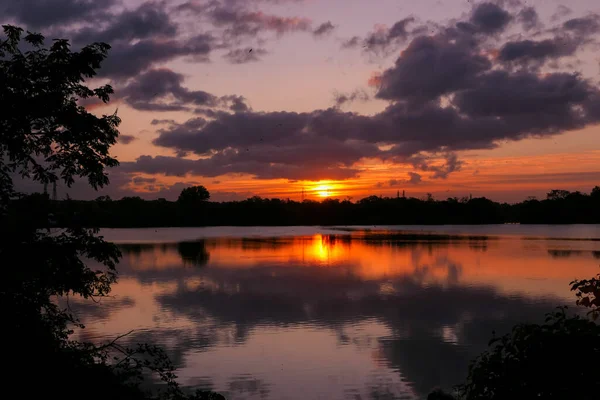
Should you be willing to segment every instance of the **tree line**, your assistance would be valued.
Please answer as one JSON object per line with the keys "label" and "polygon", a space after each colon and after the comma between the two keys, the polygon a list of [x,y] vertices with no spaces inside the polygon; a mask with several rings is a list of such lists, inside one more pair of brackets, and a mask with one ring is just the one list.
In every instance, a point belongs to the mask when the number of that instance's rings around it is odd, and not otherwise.
{"label": "tree line", "polygon": [[22,197],[19,201],[23,207],[32,210],[46,209],[54,215],[54,223],[58,225],[75,221],[82,226],[115,227],[220,226],[364,225],[461,224],[497,224],[510,223],[533,224],[585,224],[600,223],[600,186],[594,187],[590,193],[572,192],[564,190],[551,190],[543,200],[531,198],[515,204],[498,203],[484,197],[474,198],[448,198],[444,200],[436,200],[431,196],[421,199],[417,198],[369,196],[355,202],[347,200],[327,199],[320,202],[312,200],[299,201],[253,197],[242,201],[220,202],[211,202],[208,190],[202,186],[195,186],[183,190],[177,201],[157,200],[145,200],[139,197],[125,197],[119,200],[113,200],[105,196],[90,201],[74,200],[50,201],[47,195],[37,194]]}

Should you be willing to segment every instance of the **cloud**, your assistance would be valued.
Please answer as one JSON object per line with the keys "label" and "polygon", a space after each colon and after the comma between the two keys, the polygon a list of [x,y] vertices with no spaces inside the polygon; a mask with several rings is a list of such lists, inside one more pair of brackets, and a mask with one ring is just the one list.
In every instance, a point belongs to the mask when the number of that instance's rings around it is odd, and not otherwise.
{"label": "cloud", "polygon": [[87,43],[95,41],[100,41],[111,43],[118,41],[127,41],[151,38],[171,38],[175,37],[178,31],[178,27],[176,23],[172,21],[163,3],[147,2],[142,4],[134,10],[125,10],[120,13],[112,15],[106,18],[109,23],[106,27],[101,28],[96,25],[83,28],[76,33],[73,40],[78,43]]}
{"label": "cloud", "polygon": [[556,10],[554,14],[551,17],[551,22],[555,22],[569,15],[573,12],[570,8],[564,5],[559,5]]}
{"label": "cloud", "polygon": [[334,93],[334,99],[336,107],[341,107],[342,105],[356,101],[364,102],[369,100],[369,95],[364,89],[358,89],[350,93]]}
{"label": "cloud", "polygon": [[342,45],[341,45],[343,49],[349,49],[358,47],[361,43],[361,38],[358,36],[354,36],[350,38],[343,41],[342,40]]}
{"label": "cloud", "polygon": [[121,134],[118,139],[119,143],[126,145],[127,145],[138,139],[138,138],[132,135]]}
{"label": "cloud", "polygon": [[172,119],[154,119],[151,121],[151,125],[162,125],[166,124],[167,125],[171,125],[176,124],[176,121]]}
{"label": "cloud", "polygon": [[119,2],[118,0],[107,0],[101,2],[94,0],[0,0],[0,14],[7,18],[13,18],[19,23],[24,24],[33,29],[44,29],[55,26],[72,24],[82,21],[88,21],[91,23],[103,20],[109,16],[108,9]]}
{"label": "cloud", "polygon": [[563,26],[564,30],[571,32],[575,34],[580,37],[585,37],[596,34],[600,33],[600,15],[596,14],[590,14],[586,16],[578,18],[574,18],[564,22]]}
{"label": "cloud", "polygon": [[415,172],[408,172],[407,175],[408,175],[408,179],[393,179],[389,181],[389,186],[392,187],[400,186],[408,184],[411,185],[416,185],[421,183],[422,181],[422,176],[419,174]]}
{"label": "cloud", "polygon": [[526,31],[530,31],[537,28],[541,28],[541,23],[537,11],[532,7],[526,7],[519,12],[517,16],[518,21],[522,24],[523,29]]}
{"label": "cloud", "polygon": [[408,183],[416,185],[417,184],[421,183],[422,179],[421,175],[417,173],[413,172],[408,172],[409,177],[408,182]]}
{"label": "cloud", "polygon": [[317,37],[319,37],[327,35],[331,33],[336,27],[330,22],[332,21],[328,21],[320,25],[314,30],[313,31],[313,35]]}
{"label": "cloud", "polygon": [[215,107],[220,99],[215,96],[207,92],[199,90],[194,91],[181,86],[184,80],[184,76],[169,69],[163,68],[148,71],[134,78],[128,82],[126,86],[116,92],[116,95],[125,100],[128,105],[135,109],[149,111],[177,111],[186,110],[189,105]]}
{"label": "cloud", "polygon": [[[432,165],[423,157],[418,155],[411,158],[414,167],[422,171],[433,172],[431,176],[432,179],[446,179],[450,173],[458,171],[462,168],[463,162],[458,160],[457,155],[452,153],[446,155],[446,160],[444,165]],[[421,176],[418,174],[413,175],[410,178],[418,183],[421,182]]]}
{"label": "cloud", "polygon": [[242,64],[252,62],[260,61],[260,57],[269,53],[266,50],[261,48],[243,48],[231,50],[222,57],[232,64]]}
{"label": "cloud", "polygon": [[524,40],[505,43],[499,52],[498,59],[503,62],[514,63],[522,65],[533,63],[537,65],[541,65],[549,60],[572,55],[577,51],[579,43],[567,37],[557,37],[540,41]]}
{"label": "cloud", "polygon": [[391,28],[379,27],[373,32],[370,33],[363,41],[363,47],[365,50],[374,52],[380,54],[385,54],[392,48],[404,43],[408,38],[410,33],[408,30],[408,25],[416,21],[414,17],[408,17],[395,23]]}
{"label": "cloud", "polygon": [[393,67],[388,69],[381,75],[380,86],[377,94],[378,98],[389,100],[405,99],[415,102],[424,102],[436,99],[442,95],[468,87],[479,73],[491,69],[492,65],[489,59],[479,53],[473,48],[464,42],[455,42],[444,37],[422,36],[414,39],[402,53]]}
{"label": "cloud", "polygon": [[157,179],[155,178],[147,178],[139,176],[137,176],[133,178],[132,181],[135,185],[141,185],[149,183],[156,183]]}
{"label": "cloud", "polygon": [[509,12],[498,5],[490,2],[483,2],[474,6],[472,12],[469,22],[471,23],[470,28],[474,28],[476,32],[484,34],[494,34],[503,31],[508,25],[513,18]]}
{"label": "cloud", "polygon": [[[116,91],[116,97],[123,100],[126,104],[135,109],[145,111],[190,111],[196,107],[204,107],[208,110],[215,108],[228,109],[235,112],[248,111],[249,107],[242,96],[228,95],[219,97],[201,90],[191,90],[181,85],[186,77],[167,68],[160,68],[147,71],[125,82],[124,86]],[[167,120],[153,119],[151,125],[175,124],[175,120]],[[194,127],[199,127],[200,118],[194,120]],[[214,116],[219,115],[213,109]]]}
{"label": "cloud", "polygon": [[214,2],[215,5],[203,11],[214,26],[224,28],[224,37],[234,38],[246,36],[254,37],[263,32],[273,32],[279,35],[291,32],[302,31],[310,31],[312,22],[309,18],[295,17],[283,17],[264,13],[260,11],[251,10],[246,7],[244,3],[238,2],[226,2],[222,3]]}
{"label": "cloud", "polygon": [[[276,164],[252,159],[252,156],[246,157],[233,154],[223,154],[207,159],[192,160],[175,157],[161,156],[141,156],[134,162],[122,162],[120,169],[127,172],[141,172],[149,174],[163,174],[167,176],[175,176],[198,175],[206,177],[215,177],[230,174],[246,174],[253,175],[258,179],[288,179],[317,181],[322,180],[343,180],[357,176],[358,170],[350,168],[338,167],[329,162],[317,161],[308,164],[303,162],[310,159],[307,155],[302,156],[296,155],[295,159],[302,159],[303,163],[294,162],[288,163],[281,162]],[[316,146],[311,150],[316,150]]]}
{"label": "cloud", "polygon": [[163,63],[182,57],[192,57],[195,62],[208,62],[210,53],[213,49],[216,40],[211,34],[199,34],[187,40],[162,40],[151,38],[141,40],[132,44],[123,42],[119,42],[113,45],[110,51],[109,56],[103,63],[99,71],[100,76],[123,80],[137,75],[149,69],[156,64]]}

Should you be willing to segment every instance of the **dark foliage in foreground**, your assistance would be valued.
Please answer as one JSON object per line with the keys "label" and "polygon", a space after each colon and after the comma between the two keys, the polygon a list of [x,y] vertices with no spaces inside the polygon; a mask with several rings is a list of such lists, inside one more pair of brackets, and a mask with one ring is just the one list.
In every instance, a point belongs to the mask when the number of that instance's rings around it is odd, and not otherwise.
{"label": "dark foliage in foreground", "polygon": [[433,199],[368,197],[356,202],[328,199],[322,202],[310,201],[299,202],[255,197],[243,201],[218,203],[206,201],[208,194],[204,189],[199,191],[185,189],[177,202],[162,200],[147,201],[137,197],[128,197],[115,201],[103,196],[94,201],[83,201],[69,200],[52,202],[53,211],[59,219],[58,223],[76,216],[78,222],[85,226],[120,227],[200,226],[341,225],[465,224],[534,223],[560,224],[575,223],[600,223],[600,187],[595,187],[590,194],[557,190],[551,191],[545,200],[528,200],[513,205],[497,203],[485,198],[453,198],[437,201]]}
{"label": "dark foliage in foreground", "polygon": [[[92,90],[83,85],[84,79],[93,77],[110,46],[98,42],[73,53],[65,40],[55,40],[49,50],[43,46],[44,37],[10,26],[4,26],[5,37],[0,37],[0,182],[0,255],[4,272],[0,281],[0,302],[3,308],[4,329],[3,334],[5,368],[3,372],[3,382],[14,385],[19,397],[34,398],[139,399],[153,398],[174,399],[218,399],[223,397],[209,393],[198,393],[191,397],[185,395],[175,380],[174,367],[161,349],[143,344],[128,349],[115,341],[100,346],[71,340],[72,331],[83,327],[68,309],[61,309],[55,300],[59,296],[79,296],[91,300],[107,295],[117,276],[116,267],[120,254],[117,248],[96,235],[96,229],[84,229],[72,219],[58,230],[50,231],[50,204],[39,196],[23,196],[15,191],[12,177],[18,174],[42,183],[62,181],[70,186],[76,177],[85,179],[96,189],[109,183],[105,168],[119,164],[107,151],[116,142],[120,120],[116,115],[94,116],[78,104],[79,99],[94,98],[107,102],[113,88],[105,86]],[[159,389],[151,393],[141,387],[152,376],[163,381]]]}
{"label": "dark foliage in foreground", "polygon": [[[577,315],[567,316],[567,307],[561,307],[556,311],[548,315],[544,324],[517,324],[510,333],[490,340],[490,349],[482,354],[471,364],[466,382],[456,387],[456,398],[467,400],[485,399],[490,400],[519,399],[564,399],[575,398],[585,400],[597,399],[600,390],[600,326],[594,322],[600,312],[600,275],[592,279],[572,282],[572,289],[576,291],[578,305],[590,308],[588,318]],[[434,400],[453,399],[451,395],[437,391],[429,394],[429,399]]]}

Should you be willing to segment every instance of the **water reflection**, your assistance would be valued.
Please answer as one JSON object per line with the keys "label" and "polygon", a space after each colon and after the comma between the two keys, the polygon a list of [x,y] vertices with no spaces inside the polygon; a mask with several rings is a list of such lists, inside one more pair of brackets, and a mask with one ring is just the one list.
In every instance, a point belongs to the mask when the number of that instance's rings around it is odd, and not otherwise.
{"label": "water reflection", "polygon": [[119,268],[121,276],[112,298],[79,311],[88,328],[84,331],[87,339],[111,338],[130,329],[137,329],[128,340],[154,342],[165,346],[180,369],[180,376],[187,385],[219,390],[233,399],[278,399],[285,398],[370,399],[422,398],[434,386],[448,387],[463,380],[468,362],[485,347],[492,331],[505,332],[516,322],[538,320],[556,305],[573,301],[567,283],[574,278],[593,276],[597,269],[598,242],[528,241],[442,235],[410,236],[387,232],[360,232],[341,235],[320,234],[300,237],[205,239],[197,242],[122,245],[123,260]]}

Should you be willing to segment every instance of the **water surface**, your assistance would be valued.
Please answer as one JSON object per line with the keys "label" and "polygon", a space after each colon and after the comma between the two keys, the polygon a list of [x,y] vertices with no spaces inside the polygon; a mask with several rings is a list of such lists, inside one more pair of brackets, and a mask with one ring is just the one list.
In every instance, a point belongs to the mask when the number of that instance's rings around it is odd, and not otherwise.
{"label": "water surface", "polygon": [[500,226],[474,227],[370,227],[369,232],[352,227],[336,228],[301,227],[283,228],[214,228],[102,230],[107,239],[119,243],[123,255],[119,280],[111,296],[98,305],[80,304],[78,314],[88,327],[81,333],[87,340],[104,341],[134,329],[125,342],[151,342],[163,345],[179,368],[180,381],[188,386],[217,390],[232,399],[422,399],[435,386],[447,388],[463,380],[469,361],[484,349],[493,331],[504,334],[517,321],[541,321],[544,314],[560,304],[574,304],[568,283],[575,278],[589,278],[599,271],[600,251],[600,226]]}

